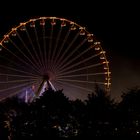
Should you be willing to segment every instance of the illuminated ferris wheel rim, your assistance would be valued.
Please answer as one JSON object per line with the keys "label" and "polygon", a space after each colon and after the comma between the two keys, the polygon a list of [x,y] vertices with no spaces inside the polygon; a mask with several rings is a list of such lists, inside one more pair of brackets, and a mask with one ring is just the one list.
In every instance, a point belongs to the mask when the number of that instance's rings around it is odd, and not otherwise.
{"label": "illuminated ferris wheel rim", "polygon": [[[64,18],[52,17],[40,17],[38,18],[31,19],[25,22],[20,23],[19,25],[11,29],[12,30],[8,32],[8,33],[4,35],[3,39],[0,42],[0,46],[1,44],[2,48],[0,48],[1,51],[3,47],[4,48],[5,48],[4,45],[3,45],[6,40],[19,29],[26,26],[27,24],[34,23],[31,25],[35,26],[34,25],[36,21],[40,21],[40,24],[42,24],[42,26],[45,26],[45,22],[48,20],[49,22],[50,20],[53,27],[55,25],[57,20],[61,21],[61,27],[67,26],[66,25],[68,22],[69,24],[72,28],[70,29],[74,30],[78,28],[79,32],[80,30],[81,35],[86,35],[88,39],[89,42],[93,42],[93,39],[94,35],[89,33],[86,29],[87,28],[83,27],[76,23],[72,21],[68,20]],[[103,56],[101,57],[105,60],[101,63],[105,64],[105,71],[104,73],[106,76],[104,84],[107,90],[111,89],[110,88],[110,79],[109,62],[107,60],[105,53],[102,48],[101,45],[96,48],[97,47],[95,46],[100,44],[100,42],[96,41],[89,47],[93,47],[98,50],[99,48],[100,50],[100,54]],[[65,82],[70,82],[70,80],[65,80]],[[70,72],[64,72],[67,74]],[[66,76],[64,77],[70,77],[68,76],[70,75]],[[61,83],[61,79],[59,82]],[[63,75],[63,74],[62,72],[62,77]],[[95,37],[94,39],[96,40]],[[45,76],[47,75],[42,75]],[[63,70],[61,71],[63,72]],[[75,81],[76,83],[76,80]]]}

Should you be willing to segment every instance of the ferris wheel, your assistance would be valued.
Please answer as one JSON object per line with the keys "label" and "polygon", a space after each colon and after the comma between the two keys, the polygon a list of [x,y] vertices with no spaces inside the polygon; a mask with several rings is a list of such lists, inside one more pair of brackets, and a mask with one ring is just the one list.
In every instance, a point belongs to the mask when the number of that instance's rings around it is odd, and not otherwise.
{"label": "ferris wheel", "polygon": [[50,88],[53,90],[58,90],[63,89],[65,95],[72,99],[80,98],[81,99],[86,98],[88,94],[92,93],[95,87],[95,83],[104,88],[107,92],[110,88],[110,78],[109,63],[107,60],[105,51],[102,48],[101,43],[97,40],[95,36],[87,31],[87,29],[72,21],[63,18],[53,17],[38,17],[40,18],[31,19],[25,22],[20,23],[19,25],[13,28],[7,33],[4,36],[0,42],[0,98],[12,96],[16,94],[24,93],[24,95],[29,95],[33,94],[37,96],[40,96],[42,92],[48,88]]}

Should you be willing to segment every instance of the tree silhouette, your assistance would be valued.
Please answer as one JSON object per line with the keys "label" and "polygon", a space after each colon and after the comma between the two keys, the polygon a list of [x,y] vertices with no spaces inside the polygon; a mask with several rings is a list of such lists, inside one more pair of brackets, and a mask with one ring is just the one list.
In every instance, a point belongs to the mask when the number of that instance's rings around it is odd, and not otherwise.
{"label": "tree silhouette", "polygon": [[87,99],[84,101],[78,100],[71,100],[63,94],[62,90],[58,91],[48,90],[43,93],[40,97],[34,99],[33,102],[26,103],[16,97],[9,98],[1,102],[0,103],[0,140],[24,140],[26,139],[31,140],[38,139],[42,137],[45,139],[71,139],[78,138],[76,139],[89,138],[93,138],[97,136],[136,136],[140,134],[140,98],[140,89],[136,88],[130,90],[122,95],[122,102],[117,103],[112,99],[110,95],[106,94],[106,92],[97,86],[94,92],[88,95]]}
{"label": "tree silhouette", "polygon": [[2,115],[0,115],[4,118],[0,121],[3,125],[0,128],[4,130],[7,134],[4,136],[2,137],[6,137],[8,139],[12,138],[15,130],[14,127],[13,122],[16,117],[17,119],[17,116],[22,115],[23,115],[24,108],[26,108],[26,110],[29,108],[25,107],[28,105],[26,104],[20,100],[15,96],[14,97],[8,98],[2,102],[1,101],[0,107],[0,111]]}
{"label": "tree silhouette", "polygon": [[112,135],[113,127],[113,117],[114,109],[115,103],[114,105],[114,100],[111,99],[109,95],[106,94],[106,92],[97,86],[95,90],[96,91],[89,95],[88,96],[88,100],[86,100],[87,113],[86,122],[87,123],[85,127],[84,128],[84,132],[85,130],[87,134],[86,135],[91,137],[94,136]]}
{"label": "tree silhouette", "polygon": [[137,88],[130,89],[128,92],[124,93],[123,93],[122,97],[122,101],[120,102],[118,106],[118,111],[119,109],[118,113],[119,117],[118,115],[120,122],[117,124],[121,125],[119,127],[120,131],[119,134],[122,135],[131,135],[135,136],[136,135],[140,135],[140,89],[136,87]]}

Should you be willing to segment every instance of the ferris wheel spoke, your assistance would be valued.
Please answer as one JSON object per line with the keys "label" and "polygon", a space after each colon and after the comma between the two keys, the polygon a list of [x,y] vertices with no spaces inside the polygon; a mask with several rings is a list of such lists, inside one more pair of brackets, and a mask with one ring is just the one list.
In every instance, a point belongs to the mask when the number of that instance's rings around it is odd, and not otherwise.
{"label": "ferris wheel spoke", "polygon": [[42,27],[43,37],[43,42],[44,56],[44,63],[45,69],[47,69],[46,62],[47,64],[47,60],[46,49],[46,34],[45,36],[46,33],[45,26]]}
{"label": "ferris wheel spoke", "polygon": [[[6,93],[3,93],[5,97],[4,98],[1,93],[0,95],[1,97],[2,95],[1,99],[0,97],[0,101],[5,100],[3,99],[9,98],[18,94],[21,92],[22,92],[23,89],[20,89],[16,91],[9,95],[10,94],[6,95],[4,94]],[[25,88],[29,88],[29,86],[25,86],[27,87],[23,87]]]}
{"label": "ferris wheel spoke", "polygon": [[[55,58],[57,54],[56,51],[58,49],[58,45],[61,34],[62,30],[62,27],[60,27],[56,40],[54,48],[51,59],[54,63],[55,59]],[[53,67],[54,69],[54,64]]]}
{"label": "ferris wheel spoke", "polygon": [[45,66],[43,59],[43,54],[41,50],[41,47],[39,41],[38,34],[36,29],[36,25],[34,28],[34,29],[36,41],[39,49],[39,54],[40,58],[39,56],[41,62],[43,63],[41,63],[45,71],[45,67],[44,64]]}
{"label": "ferris wheel spoke", "polygon": [[75,83],[74,82],[76,83],[80,83],[93,84],[104,84],[104,82],[100,82],[94,81],[96,82],[90,81],[86,80],[88,81],[81,80],[77,80],[65,79],[60,79],[60,78],[58,80],[60,81],[71,82]]}
{"label": "ferris wheel spoke", "polygon": [[[89,51],[90,51],[93,46],[92,44],[91,46],[86,49],[78,55],[77,55],[71,59],[64,65],[62,66],[66,66],[65,67],[70,64],[76,60]],[[61,67],[58,67],[58,69],[61,69]]]}
{"label": "ferris wheel spoke", "polygon": [[[30,83],[26,83],[28,82],[21,84],[20,84],[6,88],[7,89],[0,89],[0,93],[3,92],[10,91],[14,89],[21,88],[24,88],[28,86],[29,87],[31,87],[29,86],[33,84],[37,81],[30,81]],[[23,89],[19,89],[21,90]]]}
{"label": "ferris wheel spoke", "polygon": [[[37,67],[38,71],[39,69],[39,65],[36,60],[36,59],[32,54],[30,50],[29,50],[27,45],[26,45],[18,32],[19,31],[16,31],[17,35],[24,46],[24,47],[27,51],[31,57],[31,58],[35,61],[31,63],[34,65],[36,64],[38,65],[34,67]],[[26,29],[26,34],[28,34],[27,32],[28,32],[26,27],[25,26]],[[26,36],[29,37],[28,35]]]}
{"label": "ferris wheel spoke", "polygon": [[[4,57],[4,58],[1,56],[0,55],[1,60],[2,58],[4,62],[5,60],[9,62],[11,65],[11,66],[0,65],[0,67],[5,69],[8,70],[12,70],[18,72],[24,73],[25,76],[25,72],[27,75],[27,73],[31,75],[31,74],[37,76],[40,74],[36,73],[31,73],[27,71],[27,68],[26,71],[19,70],[22,68],[22,67],[18,62],[17,64],[14,60],[13,62],[9,57]],[[29,69],[30,70],[31,72],[31,69]],[[19,68],[20,66],[20,69]],[[34,71],[32,71],[32,72],[33,72]]]}
{"label": "ferris wheel spoke", "polygon": [[[25,56],[25,52],[24,54],[15,43],[9,38],[9,40],[15,47],[28,61],[32,64],[28,64],[32,66],[30,67],[33,67],[33,71],[34,70],[38,73],[40,73],[39,69],[36,67],[29,57],[28,58],[26,54]],[[23,59],[25,60],[24,57]],[[20,57],[21,57],[21,56],[20,55]]]}
{"label": "ferris wheel spoke", "polygon": [[96,63],[98,64],[93,64],[89,66],[84,66],[86,67],[79,68],[72,70],[71,70],[64,72],[60,72],[60,70],[58,76],[61,75],[70,74],[74,72],[79,72],[83,70],[85,70],[91,68],[97,67],[103,65],[102,63]]}
{"label": "ferris wheel spoke", "polygon": [[30,43],[33,49],[33,51],[37,59],[37,62],[39,62],[41,68],[42,65],[39,57],[34,45],[31,38],[29,33],[25,25],[25,30]]}
{"label": "ferris wheel spoke", "polygon": [[11,74],[7,73],[0,73],[0,76],[6,76],[11,77],[15,77],[28,78],[38,78],[40,76],[34,76],[24,75],[26,74],[23,75],[19,74],[21,75],[15,74],[13,74],[9,73]]}
{"label": "ferris wheel spoke", "polygon": [[18,80],[8,80],[8,79],[7,77],[7,81],[0,81],[0,84],[8,84],[15,83],[19,84],[21,82],[28,82],[30,80],[37,80],[39,78],[33,78],[31,79],[32,78],[28,79],[20,80],[22,79]]}
{"label": "ferris wheel spoke", "polygon": [[2,65],[0,65],[0,67],[6,69],[7,70],[11,70],[12,73],[12,71],[15,72],[19,72],[21,74],[25,74],[29,75],[38,76],[30,72],[16,69],[16,68],[11,67]]}
{"label": "ferris wheel spoke", "polygon": [[76,66],[81,65],[79,64],[83,64],[88,61],[95,57],[99,56],[101,54],[99,53],[94,55],[93,55],[83,60],[72,65],[66,68],[65,67],[65,66],[60,68],[63,69],[59,71],[62,72],[63,72],[75,67]]}
{"label": "ferris wheel spoke", "polygon": [[51,52],[52,45],[53,31],[53,26],[55,25],[51,25],[50,39],[49,43],[48,56],[48,63],[47,64],[49,69],[52,69],[51,64],[52,63],[51,60],[51,56],[52,50]]}
{"label": "ferris wheel spoke", "polygon": [[24,41],[21,36],[18,32],[18,30],[16,30],[16,33],[19,39],[23,45],[25,49],[26,49],[33,60],[34,62],[33,63],[37,62],[36,61],[35,57],[33,56],[31,52],[28,48],[28,47]]}
{"label": "ferris wheel spoke", "polygon": [[57,64],[58,62],[58,64],[64,59],[66,59],[64,57],[68,51],[74,43],[78,37],[79,35],[79,31],[72,40],[71,42],[65,50],[58,60]]}
{"label": "ferris wheel spoke", "polygon": [[[69,53],[70,54],[66,56],[68,57],[64,57],[66,58],[62,60],[59,66],[59,68],[60,66],[62,70],[64,66],[65,67],[70,64],[73,60],[67,61],[69,62],[65,64],[66,61],[79,49],[87,40],[88,39],[84,39],[82,42],[81,41],[77,47],[74,48],[76,49],[73,49],[73,51]],[[80,53],[77,57],[80,57],[82,55]],[[72,58],[75,59],[75,57]],[[80,56],[79,56],[79,55],[80,55]]]}
{"label": "ferris wheel spoke", "polygon": [[85,88],[81,86],[79,86],[75,84],[68,83],[67,81],[60,81],[58,80],[57,82],[68,86],[80,89],[87,91],[93,92],[92,91],[92,90],[88,88]]}
{"label": "ferris wheel spoke", "polygon": [[[34,81],[33,83],[21,85],[15,88],[17,89],[17,90],[13,92],[9,95],[10,94],[6,95],[5,96],[6,93],[4,92],[9,92],[10,89],[10,91],[14,89],[13,87],[12,89],[10,88],[7,90],[0,90],[0,96],[1,96],[0,100],[3,100],[7,98],[7,97],[11,97],[18,94],[22,92],[25,92],[25,94],[27,90],[25,90],[31,88],[34,83],[35,85]],[[21,89],[18,89],[19,88]],[[2,92],[2,93],[1,94],[1,92]],[[3,96],[3,94],[4,94],[4,95]],[[4,96],[6,97],[3,97]]]}
{"label": "ferris wheel spoke", "polygon": [[[58,58],[59,58],[64,46],[70,34],[71,30],[69,29],[66,34],[62,43],[60,46],[59,50],[58,51],[54,61],[54,64],[56,64],[56,61],[58,61]],[[59,62],[60,62],[60,61]],[[58,63],[58,62],[57,63]]]}
{"label": "ferris wheel spoke", "polygon": [[103,72],[101,73],[92,73],[82,74],[68,75],[64,75],[64,74],[57,76],[58,79],[61,78],[59,79],[64,78],[70,78],[77,77],[81,77],[94,76],[101,75],[105,75],[105,73]]}
{"label": "ferris wheel spoke", "polygon": [[18,56],[6,47],[2,45],[3,48],[8,51],[8,52],[14,56],[24,64],[30,66],[28,67],[33,67],[22,58]]}

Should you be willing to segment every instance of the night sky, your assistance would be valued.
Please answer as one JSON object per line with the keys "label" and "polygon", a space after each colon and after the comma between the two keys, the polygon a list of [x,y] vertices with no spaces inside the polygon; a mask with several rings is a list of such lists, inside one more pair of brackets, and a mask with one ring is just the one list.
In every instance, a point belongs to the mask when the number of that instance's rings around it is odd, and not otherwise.
{"label": "night sky", "polygon": [[136,86],[140,86],[140,60],[139,49],[140,45],[139,40],[139,12],[136,4],[128,3],[93,3],[94,4],[87,3],[89,4],[84,3],[74,4],[67,5],[54,8],[53,6],[48,4],[46,7],[41,4],[42,8],[38,11],[34,6],[30,13],[26,12],[22,12],[22,14],[18,13],[18,12],[9,16],[1,14],[0,19],[0,38],[11,28],[15,25],[19,25],[19,22],[25,21],[31,18],[42,16],[53,16],[66,18],[70,20],[74,21],[82,26],[85,26],[89,32],[94,34],[103,44],[103,48],[106,52],[107,57],[110,63],[110,68],[112,80],[111,92],[112,98],[119,99],[122,92],[128,89]]}

